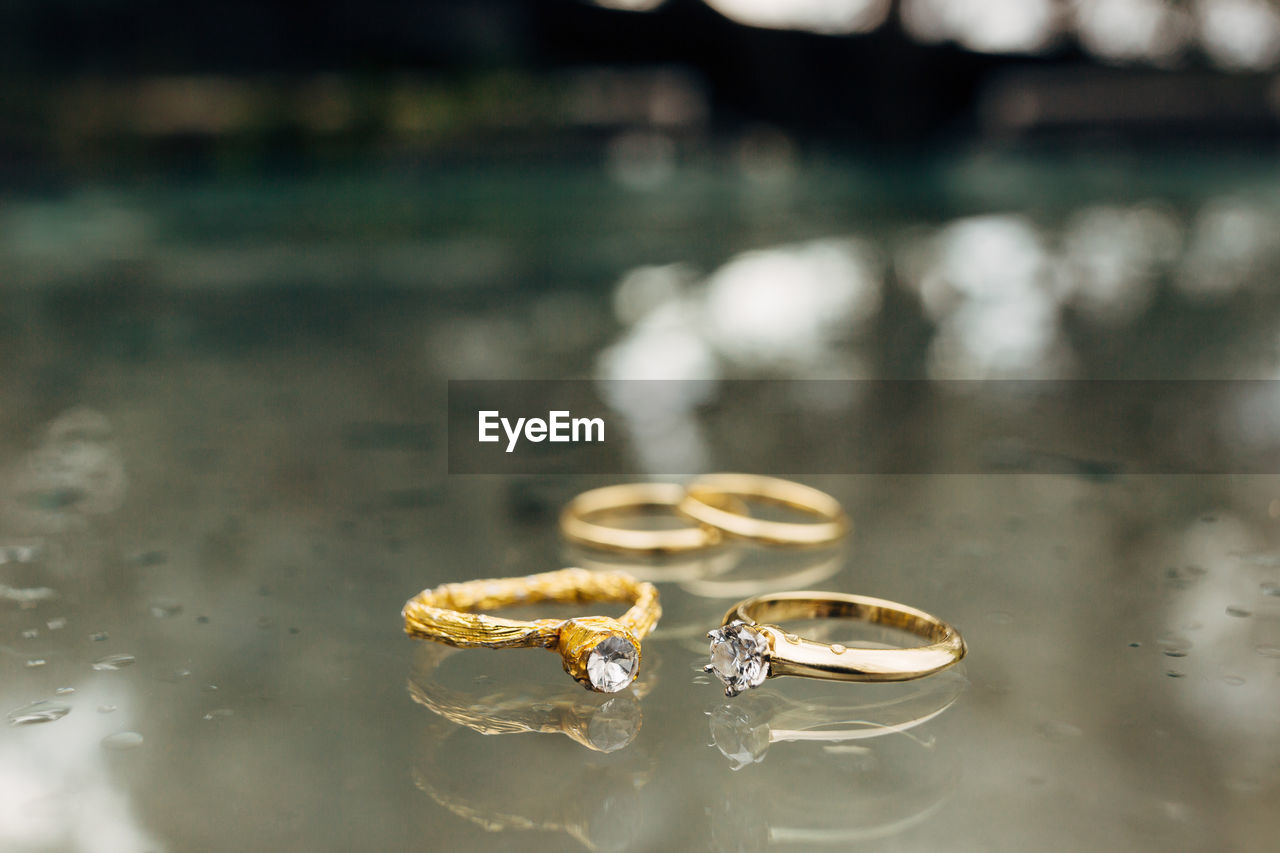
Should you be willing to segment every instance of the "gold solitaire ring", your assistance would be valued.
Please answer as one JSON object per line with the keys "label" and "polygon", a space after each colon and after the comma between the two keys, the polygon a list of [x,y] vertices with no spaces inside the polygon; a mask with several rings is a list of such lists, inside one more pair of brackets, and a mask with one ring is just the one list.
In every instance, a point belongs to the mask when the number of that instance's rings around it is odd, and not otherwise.
{"label": "gold solitaire ring", "polygon": [[[489,579],[443,585],[423,591],[407,601],[402,611],[407,635],[462,648],[549,648],[560,652],[566,672],[589,690],[612,694],[626,688],[637,676],[641,657],[640,640],[651,632],[661,615],[657,588],[621,572],[595,573],[577,567],[517,578]],[[579,604],[595,602],[629,602],[633,605],[619,618],[591,616],[568,619],[513,620],[476,612],[511,606],[531,605],[544,602]]]}
{"label": "gold solitaire ring", "polygon": [[[766,678],[788,675],[840,681],[877,682],[907,681],[933,674],[960,661],[966,653],[965,644],[957,629],[920,610],[881,599],[829,592],[793,592],[759,596],[739,603],[726,614],[721,627],[709,632],[711,661],[704,669],[721,679],[728,697],[760,685]],[[928,645],[911,648],[849,648],[838,643],[826,644],[806,639],[761,621],[805,620],[819,618],[847,618],[903,630],[928,640]]]}
{"label": "gold solitaire ring", "polygon": [[[686,485],[684,498],[678,504],[677,511],[687,517],[735,537],[767,545],[796,546],[815,546],[833,543],[849,533],[852,525],[839,502],[833,497],[817,489],[787,480],[760,475],[723,473],[700,476]],[[775,521],[756,518],[737,509],[743,498],[782,506],[816,516],[816,522]]]}

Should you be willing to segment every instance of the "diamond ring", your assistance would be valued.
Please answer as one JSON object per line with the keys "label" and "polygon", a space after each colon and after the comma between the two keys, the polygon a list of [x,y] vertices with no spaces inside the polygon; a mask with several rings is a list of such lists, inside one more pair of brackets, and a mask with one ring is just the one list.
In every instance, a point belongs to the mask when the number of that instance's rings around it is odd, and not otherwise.
{"label": "diamond ring", "polygon": [[[489,579],[443,585],[423,591],[407,601],[402,611],[407,635],[462,648],[549,648],[560,652],[566,672],[587,689],[612,694],[629,686],[638,674],[641,655],[640,640],[652,631],[661,615],[657,588],[621,572],[590,572],[578,567],[515,578]],[[618,619],[594,616],[567,619],[513,620],[475,612],[510,606],[529,605],[543,602],[577,603],[596,602],[630,602],[633,606]]]}
{"label": "diamond ring", "polygon": [[[726,696],[733,696],[763,683],[766,678],[789,675],[831,680],[870,682],[906,681],[933,674],[960,661],[966,655],[966,646],[958,630],[923,611],[882,599],[828,592],[793,592],[758,596],[739,603],[726,614],[721,627],[708,632],[711,662],[703,668],[724,683]],[[772,624],[760,624],[760,620],[798,620],[818,618],[847,618],[903,630],[924,638],[929,644],[912,648],[849,648],[838,643],[826,644],[796,636]]]}

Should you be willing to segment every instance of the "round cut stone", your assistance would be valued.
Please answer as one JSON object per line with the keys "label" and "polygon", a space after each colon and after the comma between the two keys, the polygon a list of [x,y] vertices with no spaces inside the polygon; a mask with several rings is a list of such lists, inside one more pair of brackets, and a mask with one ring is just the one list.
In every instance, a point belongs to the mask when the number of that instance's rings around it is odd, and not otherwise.
{"label": "round cut stone", "polygon": [[609,693],[617,692],[628,686],[636,676],[639,656],[636,647],[628,640],[622,637],[612,636],[599,643],[591,652],[587,661],[587,673],[592,686],[599,691]]}
{"label": "round cut stone", "polygon": [[711,662],[707,669],[712,672],[724,683],[727,695],[732,696],[761,684],[769,674],[769,665],[767,657],[769,650],[768,641],[761,632],[741,621],[735,621],[728,625],[709,632]]}

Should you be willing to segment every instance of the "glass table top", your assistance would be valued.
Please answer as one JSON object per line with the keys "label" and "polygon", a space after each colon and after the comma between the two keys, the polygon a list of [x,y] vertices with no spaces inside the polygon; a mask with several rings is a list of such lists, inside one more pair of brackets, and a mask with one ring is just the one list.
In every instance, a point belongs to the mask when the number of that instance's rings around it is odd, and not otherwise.
{"label": "glass table top", "polygon": [[[838,497],[855,524],[844,547],[802,552],[734,546],[663,563],[588,552],[560,541],[556,513],[580,490],[648,475],[641,439],[619,475],[449,476],[444,380],[466,378],[1274,378],[1279,362],[1280,193],[1268,169],[1146,176],[1080,188],[1063,165],[954,163],[899,199],[852,165],[771,189],[723,175],[696,175],[668,195],[636,195],[590,170],[498,178],[420,177],[399,188],[376,176],[331,183],[120,189],[10,200],[0,241],[0,628],[6,725],[0,729],[0,848],[17,851],[336,850],[1026,850],[1272,850],[1280,823],[1280,479],[1273,475],[1029,473],[839,474],[797,477]],[[450,650],[404,637],[399,608],[420,589],[449,581],[540,572],[568,565],[625,569],[659,585],[664,612],[633,687],[610,697],[583,691],[544,650]],[[796,587],[862,593],[911,604],[958,626],[970,647],[964,663],[934,677],[900,684],[831,684],[787,677],[730,700],[705,673],[706,633],[743,596]],[[965,451],[945,420],[862,409],[858,400],[795,399],[794,406],[941,461]],[[672,439],[690,442],[691,465],[712,470],[726,448],[760,447],[771,426],[740,418],[750,398],[722,408],[685,405]],[[1268,448],[1272,409],[1258,402],[1222,415]]]}

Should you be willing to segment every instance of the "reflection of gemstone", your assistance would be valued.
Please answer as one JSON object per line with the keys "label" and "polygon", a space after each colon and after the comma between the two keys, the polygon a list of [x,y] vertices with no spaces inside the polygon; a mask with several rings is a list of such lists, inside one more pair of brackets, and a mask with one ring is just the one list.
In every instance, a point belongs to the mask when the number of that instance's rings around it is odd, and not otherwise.
{"label": "reflection of gemstone", "polygon": [[753,725],[751,715],[743,712],[739,706],[725,704],[713,711],[710,720],[710,732],[716,746],[730,762],[732,769],[736,770],[762,760],[769,745],[769,727],[763,724]]}
{"label": "reflection of gemstone", "polygon": [[711,663],[704,669],[715,674],[725,685],[726,695],[732,696],[761,684],[769,674],[769,666],[766,656],[770,650],[765,635],[741,621],[735,621],[728,625],[709,632]]}
{"label": "reflection of gemstone", "polygon": [[641,721],[639,704],[629,695],[611,698],[597,709],[589,721],[586,733],[592,747],[602,752],[613,752],[626,746],[633,741],[638,731]]}
{"label": "reflection of gemstone", "polygon": [[587,673],[592,686],[599,691],[609,693],[620,691],[631,683],[635,678],[638,664],[638,653],[634,645],[624,637],[612,636],[599,643],[590,653],[587,663]]}

